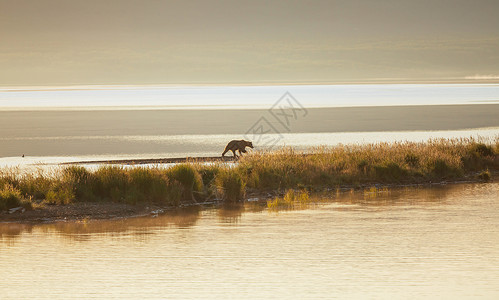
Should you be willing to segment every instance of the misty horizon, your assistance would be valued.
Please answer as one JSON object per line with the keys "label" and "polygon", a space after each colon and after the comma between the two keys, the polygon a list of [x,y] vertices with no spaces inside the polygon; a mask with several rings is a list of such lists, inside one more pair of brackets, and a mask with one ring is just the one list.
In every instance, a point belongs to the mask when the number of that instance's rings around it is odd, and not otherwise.
{"label": "misty horizon", "polygon": [[494,1],[381,1],[298,1],[291,5],[286,1],[171,1],[64,1],[58,0],[36,1],[16,1],[4,0],[0,5],[0,86],[107,85],[180,84],[270,84],[394,82],[499,82],[499,4]]}

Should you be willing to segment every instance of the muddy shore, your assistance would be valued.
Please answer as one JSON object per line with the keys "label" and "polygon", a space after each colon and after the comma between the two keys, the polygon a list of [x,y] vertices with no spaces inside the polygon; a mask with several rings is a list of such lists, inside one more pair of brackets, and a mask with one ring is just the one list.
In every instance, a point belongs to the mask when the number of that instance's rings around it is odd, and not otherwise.
{"label": "muddy shore", "polygon": [[[223,201],[219,199],[215,199],[211,201],[200,203],[183,204],[181,207],[161,207],[153,205],[134,205],[119,203],[99,202],[74,203],[66,205],[45,205],[36,207],[31,210],[22,211],[20,210],[13,213],[6,211],[0,212],[0,223],[21,223],[32,224],[62,222],[70,221],[107,220],[149,216],[153,217],[163,213],[177,209],[188,207],[197,206],[201,207],[206,206],[222,205]],[[321,191],[313,191],[312,193],[322,197],[329,192],[340,190],[341,192],[360,191],[375,187],[379,189],[390,188],[400,188],[413,187],[427,188],[443,186],[451,184],[477,183],[482,182],[474,176],[470,176],[459,180],[451,181],[433,182],[414,184],[368,184],[352,186],[351,185],[333,188],[326,188]],[[246,194],[245,201],[258,202],[265,204],[267,200],[272,199],[277,196],[283,196],[286,191],[251,191]]]}
{"label": "muddy shore", "polygon": [[150,207],[144,206],[115,203],[77,203],[66,205],[46,205],[29,210],[10,213],[7,211],[0,213],[0,222],[38,223],[47,223],[61,221],[73,221],[90,219],[94,220],[105,219],[124,218],[140,216],[149,214],[155,209]]}
{"label": "muddy shore", "polygon": [[147,159],[134,159],[112,160],[104,160],[84,161],[80,161],[60,163],[59,165],[74,165],[97,164],[108,164],[131,165],[156,164],[165,164],[193,162],[198,162],[202,163],[209,162],[229,162],[237,160],[232,156],[223,156],[225,157],[217,156],[212,157],[189,157],[169,158]]}

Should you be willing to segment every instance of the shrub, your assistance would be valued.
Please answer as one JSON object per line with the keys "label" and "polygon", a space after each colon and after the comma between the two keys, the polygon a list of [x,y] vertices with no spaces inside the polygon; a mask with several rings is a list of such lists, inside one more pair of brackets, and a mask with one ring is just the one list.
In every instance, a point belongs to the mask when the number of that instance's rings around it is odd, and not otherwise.
{"label": "shrub", "polygon": [[91,173],[85,168],[80,166],[71,166],[64,169],[63,172],[63,181],[68,183],[72,187],[75,199],[79,201],[93,201],[96,199],[95,190],[96,187],[95,184],[96,183],[95,176]]}
{"label": "shrub", "polygon": [[404,169],[401,168],[398,164],[394,162],[391,162],[385,165],[375,165],[374,167],[376,178],[376,179],[384,181],[391,181],[396,180],[396,181],[400,180],[404,176],[406,176],[408,172]]}
{"label": "shrub", "polygon": [[179,164],[167,170],[168,177],[180,183],[183,189],[183,200],[187,200],[196,201],[194,196],[194,192],[198,193],[202,191],[202,179],[200,175],[192,165],[186,164]]}
{"label": "shrub", "polygon": [[367,174],[369,164],[367,160],[363,159],[357,164],[358,171],[359,170],[363,175]]}
{"label": "shrub", "polygon": [[[312,183],[317,186],[327,186],[331,184],[334,178],[331,172],[325,171],[319,171],[314,174],[311,179],[311,183]],[[295,185],[287,185],[287,187],[292,187]]]}
{"label": "shrub", "polygon": [[20,191],[25,198],[31,197],[34,199],[45,199],[47,194],[52,187],[53,183],[53,179],[39,174],[38,176],[28,175],[24,176],[18,181],[17,186]]}
{"label": "shrub", "polygon": [[482,143],[475,143],[471,145],[470,148],[469,152],[475,154],[476,154],[481,157],[490,156],[494,156],[494,152],[492,148],[492,146],[486,145]]}
{"label": "shrub", "polygon": [[289,209],[293,207],[293,203],[287,201],[288,199],[277,197],[276,197],[272,200],[268,200],[267,203],[267,207],[271,210],[285,209]]}
{"label": "shrub", "polygon": [[166,200],[168,191],[166,178],[159,170],[148,168],[140,167],[129,170],[129,190],[127,193],[127,203],[147,202],[164,203]]}
{"label": "shrub", "polygon": [[278,169],[274,166],[262,166],[253,169],[251,175],[251,186],[255,188],[272,189],[278,189],[282,187],[282,177]]}
{"label": "shrub", "polygon": [[49,204],[56,204],[60,205],[63,204],[63,205],[71,203],[74,200],[75,196],[73,192],[72,186],[64,182],[59,182],[53,186],[47,193],[46,197],[45,202]]}
{"label": "shrub", "polygon": [[30,208],[31,204],[23,199],[21,192],[10,184],[8,184],[3,186],[3,187],[0,191],[0,211],[5,210],[12,208],[23,206],[26,208]]}
{"label": "shrub", "polygon": [[440,159],[436,159],[430,166],[430,170],[431,174],[435,177],[442,178],[451,177],[456,177],[460,175],[460,171],[455,168],[451,167],[445,160]]}
{"label": "shrub", "polygon": [[465,170],[477,171],[489,167],[494,167],[494,160],[496,156],[492,147],[481,143],[473,143],[468,146],[465,155],[462,156],[461,159]]}
{"label": "shrub", "polygon": [[0,169],[0,189],[7,185],[18,186],[20,182],[17,174],[15,173],[11,170],[5,171]]}
{"label": "shrub", "polygon": [[125,201],[127,191],[128,183],[128,179],[127,172],[122,167],[110,166],[100,167],[94,174],[95,178],[95,183],[94,192],[96,196],[102,199],[107,200],[111,200],[114,202],[121,202]]}
{"label": "shrub", "polygon": [[484,170],[486,171],[482,171],[478,176],[479,179],[485,182],[489,182],[491,180],[491,176],[489,170]]}
{"label": "shrub", "polygon": [[184,190],[183,186],[179,183],[175,181],[168,183],[167,190],[167,197],[163,200],[166,201],[160,204],[164,204],[174,206],[179,206],[181,203],[184,191]]}
{"label": "shrub", "polygon": [[286,203],[294,203],[305,204],[309,202],[310,201],[308,192],[305,190],[300,191],[298,194],[293,189],[289,189],[286,193],[283,198]]}
{"label": "shrub", "polygon": [[267,201],[267,207],[270,209],[291,209],[298,205],[299,207],[303,207],[309,204],[310,200],[309,195],[307,191],[303,190],[298,194],[292,189],[289,189],[286,193],[282,198],[276,197],[272,200]]}
{"label": "shrub", "polygon": [[218,192],[220,196],[224,201],[231,202],[235,202],[243,199],[245,192],[245,188],[246,184],[242,179],[240,174],[234,170],[221,170],[217,175],[216,180],[216,184]]}
{"label": "shrub", "polygon": [[216,190],[215,179],[217,175],[220,171],[222,167],[215,165],[210,165],[208,166],[202,165],[198,167],[198,172],[200,173],[202,180],[204,188],[204,194],[208,197],[212,196],[216,194]]}
{"label": "shrub", "polygon": [[404,160],[407,164],[408,165],[413,168],[417,167],[419,164],[419,157],[416,155],[412,153],[407,153],[404,159]]}
{"label": "shrub", "polygon": [[204,186],[208,186],[214,183],[215,178],[221,168],[220,166],[213,165],[209,165],[207,166],[200,166],[198,170],[199,174],[201,175],[202,181]]}

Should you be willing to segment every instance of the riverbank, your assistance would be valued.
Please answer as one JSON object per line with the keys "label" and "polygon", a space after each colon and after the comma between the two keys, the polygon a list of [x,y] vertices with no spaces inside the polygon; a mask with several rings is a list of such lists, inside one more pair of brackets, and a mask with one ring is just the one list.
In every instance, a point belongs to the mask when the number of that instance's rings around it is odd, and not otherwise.
{"label": "riverbank", "polygon": [[58,164],[62,166],[69,165],[90,165],[94,164],[105,165],[137,165],[160,164],[167,164],[190,163],[197,163],[220,162],[226,162],[235,161],[235,157],[227,155],[223,157],[220,156],[216,157],[188,157],[168,158],[146,159],[128,159],[106,160],[93,160],[83,161],[67,162]]}
{"label": "riverbank", "polygon": [[302,153],[286,147],[273,152],[255,152],[240,159],[235,165],[220,161],[213,161],[209,164],[192,161],[175,165],[169,168],[159,167],[128,167],[105,165],[93,172],[79,165],[67,166],[52,174],[20,174],[2,169],[0,177],[0,221],[42,221],[72,219],[127,217],[148,214],[159,209],[167,209],[209,202],[230,203],[239,202],[249,198],[267,199],[281,195],[288,190],[305,190],[309,192],[318,192],[326,190],[363,189],[373,186],[397,186],[438,183],[443,182],[449,183],[467,181],[489,181],[499,169],[499,140],[485,143],[471,139],[435,140],[424,143],[385,143],[360,146],[355,145],[315,148]]}
{"label": "riverbank", "polygon": [[[233,209],[240,207],[231,205],[225,206],[225,202],[221,199],[216,199],[212,201],[196,203],[187,203],[180,206],[159,206],[151,203],[134,205],[125,203],[103,202],[78,202],[65,205],[53,205],[39,204],[29,209],[16,208],[0,212],[0,223],[19,223],[34,224],[77,221],[84,222],[95,220],[113,220],[143,217],[156,217],[165,213],[198,207],[204,208],[208,207],[226,207]],[[469,184],[483,182],[478,173],[456,181],[447,181],[418,184],[403,184],[347,185],[336,188],[327,188],[319,192],[311,193],[302,190],[297,192],[293,189],[262,192],[253,191],[246,194],[245,201],[253,202],[252,208],[258,207],[273,210],[304,208],[308,205],[323,201],[329,197],[359,192],[369,199],[374,199],[379,195],[383,195],[389,192],[406,188],[428,188],[443,187],[449,185]],[[497,171],[492,177],[497,177]]]}

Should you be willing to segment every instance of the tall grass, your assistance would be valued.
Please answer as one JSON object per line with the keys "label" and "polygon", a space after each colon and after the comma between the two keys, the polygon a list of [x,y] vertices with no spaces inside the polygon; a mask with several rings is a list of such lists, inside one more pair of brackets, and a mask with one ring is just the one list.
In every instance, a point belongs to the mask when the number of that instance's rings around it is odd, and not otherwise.
{"label": "tall grass", "polygon": [[[71,166],[49,175],[40,173],[23,175],[14,171],[0,170],[0,210],[4,210],[14,205],[18,205],[27,199],[32,201],[57,204],[67,204],[73,202],[106,201],[135,204],[151,204],[175,206],[185,203],[193,203],[214,197],[229,202],[244,200],[246,191],[256,192],[264,190],[313,189],[351,185],[381,183],[419,183],[435,181],[460,179],[466,176],[478,178],[484,181],[490,180],[495,171],[499,170],[499,139],[488,144],[470,138],[451,140],[431,140],[425,143],[383,143],[364,145],[342,145],[334,147],[320,147],[301,152],[286,148],[271,152],[254,152],[241,158],[236,165],[219,164],[205,165],[193,163],[180,164],[169,168],[157,168],[104,166],[95,171],[91,171],[79,166]],[[286,199],[277,201],[275,206],[292,198],[291,193]]]}
{"label": "tall grass", "polygon": [[310,199],[309,194],[306,190],[298,192],[290,188],[283,197],[276,197],[272,200],[267,200],[267,206],[270,210],[291,209],[298,207],[306,207],[310,203]]}
{"label": "tall grass", "polygon": [[228,202],[235,202],[243,199],[245,195],[245,183],[243,179],[240,174],[236,171],[229,169],[224,169],[218,173],[216,179],[216,183],[217,189],[219,194],[222,199]]}
{"label": "tall grass", "polygon": [[499,161],[497,143],[493,146],[480,143],[472,139],[447,140],[442,139],[421,143],[406,142],[390,144],[386,143],[329,147],[321,147],[312,149],[306,153],[300,153],[289,148],[269,153],[254,153],[241,159],[237,168],[245,175],[248,188],[263,189],[284,189],[288,188],[331,186],[350,184],[389,183],[416,183],[440,180],[453,180],[487,168],[494,170],[499,170]]}
{"label": "tall grass", "polygon": [[0,190],[0,211],[8,209],[22,206],[26,208],[31,208],[31,203],[25,199],[23,197],[20,191],[16,188],[10,184],[8,184],[3,186]]}
{"label": "tall grass", "polygon": [[168,177],[174,180],[180,184],[182,188],[182,200],[186,201],[190,201],[197,202],[194,193],[198,194],[202,192],[203,188],[203,183],[202,178],[198,171],[190,164],[179,164],[167,170]]}

